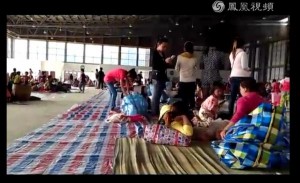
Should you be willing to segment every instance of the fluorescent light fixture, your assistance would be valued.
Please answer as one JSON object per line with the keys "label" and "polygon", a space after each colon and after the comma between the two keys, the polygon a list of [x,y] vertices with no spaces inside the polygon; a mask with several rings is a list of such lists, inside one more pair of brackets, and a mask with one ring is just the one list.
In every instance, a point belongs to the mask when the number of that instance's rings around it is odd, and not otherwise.
{"label": "fluorescent light fixture", "polygon": [[287,18],[285,18],[279,21],[282,23],[287,23],[289,20],[288,16]]}
{"label": "fluorescent light fixture", "polygon": [[177,26],[179,26],[179,23],[177,22],[174,24]]}
{"label": "fluorescent light fixture", "polygon": [[169,32],[171,33],[172,31],[170,28]]}

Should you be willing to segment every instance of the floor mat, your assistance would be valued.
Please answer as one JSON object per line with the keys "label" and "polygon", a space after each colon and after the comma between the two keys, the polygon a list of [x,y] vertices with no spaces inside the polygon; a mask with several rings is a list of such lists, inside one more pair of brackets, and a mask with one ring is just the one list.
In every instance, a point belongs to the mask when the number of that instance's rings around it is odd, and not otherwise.
{"label": "floor mat", "polygon": [[73,113],[78,113],[84,109],[90,109],[92,117],[97,110],[100,117],[95,120],[71,118],[65,119],[61,119],[59,116],[35,131],[15,141],[7,150],[7,174],[112,174],[112,164],[116,139],[122,137],[131,137],[140,136],[142,126],[139,122],[135,123],[111,124],[103,122],[108,112],[108,107],[109,97],[108,92],[102,92],[89,100],[80,104],[68,112]]}
{"label": "floor mat", "polygon": [[288,174],[288,170],[266,170],[262,169],[248,170],[234,170],[227,167],[221,163],[209,143],[192,143],[191,147],[181,147],[161,145],[150,144],[139,138],[121,138],[117,140],[115,151],[114,166],[113,170],[114,174]]}

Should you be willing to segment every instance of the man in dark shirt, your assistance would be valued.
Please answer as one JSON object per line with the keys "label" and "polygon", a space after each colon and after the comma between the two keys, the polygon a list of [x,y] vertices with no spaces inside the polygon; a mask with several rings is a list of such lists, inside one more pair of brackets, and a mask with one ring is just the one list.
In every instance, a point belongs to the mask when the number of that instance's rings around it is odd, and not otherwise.
{"label": "man in dark shirt", "polygon": [[96,79],[96,83],[95,81],[96,90],[97,89],[101,88],[99,86],[99,73],[97,68],[96,71],[95,75]]}
{"label": "man in dark shirt", "polygon": [[159,105],[161,96],[166,86],[165,84],[168,79],[166,72],[167,68],[171,65],[173,60],[174,60],[175,56],[174,56],[167,58],[165,56],[165,52],[167,49],[168,44],[168,40],[165,38],[160,38],[157,43],[156,48],[153,52],[151,60],[152,64],[152,76],[151,74],[152,82],[154,87],[153,92],[151,105],[152,115],[157,116],[159,115]]}
{"label": "man in dark shirt", "polygon": [[99,73],[99,77],[98,84],[99,82],[99,86],[103,91],[104,83],[104,77],[105,75],[103,71],[103,69],[101,66]]}

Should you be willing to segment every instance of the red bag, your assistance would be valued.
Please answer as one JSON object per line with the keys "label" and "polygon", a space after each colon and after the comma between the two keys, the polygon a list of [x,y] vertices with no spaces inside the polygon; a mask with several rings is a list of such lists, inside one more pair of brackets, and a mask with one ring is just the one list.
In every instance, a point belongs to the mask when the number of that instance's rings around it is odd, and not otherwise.
{"label": "red bag", "polygon": [[189,146],[191,142],[191,137],[186,136],[181,133],[178,131],[171,128],[166,127],[165,125],[156,124],[152,124],[150,125],[146,125],[144,133],[144,139],[148,142],[155,144],[167,145],[184,146]]}

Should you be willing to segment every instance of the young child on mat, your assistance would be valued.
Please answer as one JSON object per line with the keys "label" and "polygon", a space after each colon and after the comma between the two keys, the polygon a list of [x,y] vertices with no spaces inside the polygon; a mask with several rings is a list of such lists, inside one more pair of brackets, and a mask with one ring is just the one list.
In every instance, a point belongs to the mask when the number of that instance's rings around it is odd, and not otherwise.
{"label": "young child on mat", "polygon": [[224,87],[220,84],[216,84],[213,88],[213,92],[212,93],[202,104],[200,109],[198,113],[194,111],[194,113],[195,117],[192,120],[194,126],[207,127],[211,124],[211,122],[217,118],[217,114],[219,109],[220,103],[219,105],[219,100],[223,95],[224,91]]}

